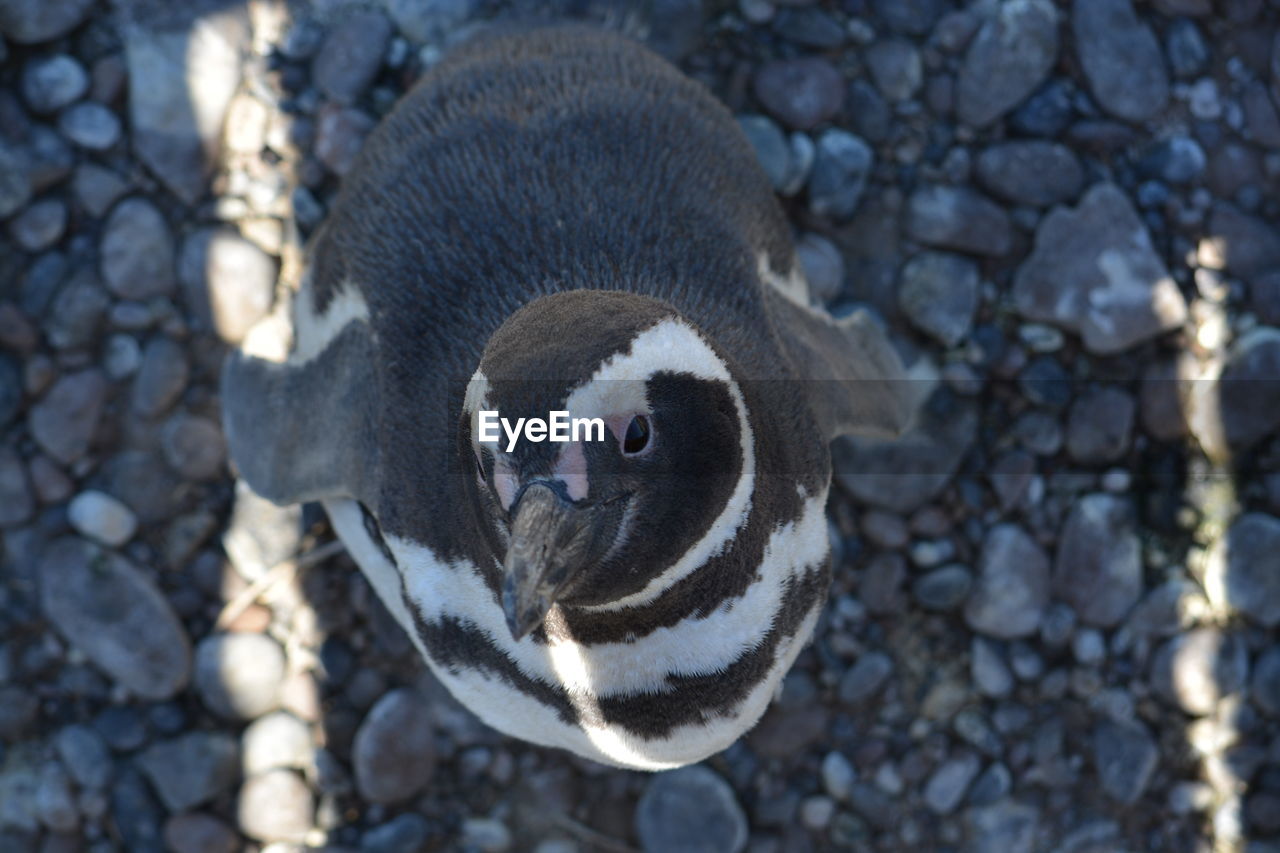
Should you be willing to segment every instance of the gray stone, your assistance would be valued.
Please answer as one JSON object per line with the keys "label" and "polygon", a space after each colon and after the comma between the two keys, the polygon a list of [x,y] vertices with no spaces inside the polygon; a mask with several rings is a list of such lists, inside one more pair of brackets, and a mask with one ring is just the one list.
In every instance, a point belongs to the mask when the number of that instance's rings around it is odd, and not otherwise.
{"label": "gray stone", "polygon": [[231,720],[253,720],[277,708],[280,701],[280,692],[285,673],[285,656],[278,643],[265,635],[252,633],[227,633],[208,636],[196,647],[194,685],[204,705],[219,716]]}
{"label": "gray stone", "polygon": [[968,336],[978,304],[980,278],[977,266],[969,260],[954,254],[938,252],[921,252],[906,263],[901,272],[898,293],[899,304],[903,312],[914,326],[950,348],[955,346]]}
{"label": "gray stone", "polygon": [[160,212],[150,202],[140,198],[128,198],[115,206],[105,225],[100,247],[102,277],[109,290],[120,298],[139,300],[168,295],[172,291],[175,279],[173,242],[168,226]]}
{"label": "gray stone", "polygon": [[1085,78],[1100,106],[1115,117],[1128,121],[1141,122],[1159,113],[1168,101],[1169,85],[1159,44],[1151,30],[1139,19],[1130,0],[1073,0],[1071,20],[1077,51]]}
{"label": "gray stone", "polygon": [[831,751],[826,754],[822,762],[820,771],[824,789],[830,797],[839,802],[847,801],[857,780],[857,774],[853,766],[843,754],[837,751]]}
{"label": "gray stone", "polygon": [[152,784],[153,789],[170,812],[183,812],[208,802],[234,786],[239,777],[239,752],[235,739],[226,733],[198,731],[184,734],[172,739],[155,743],[137,756],[135,763]]}
{"label": "gray stone", "polygon": [[207,813],[196,812],[176,815],[167,820],[163,829],[163,839],[168,848],[178,853],[234,853],[241,849],[241,841],[236,832],[223,821]]}
{"label": "gray stone", "polygon": [[73,833],[79,826],[80,820],[69,776],[61,766],[54,762],[49,762],[39,770],[34,805],[41,822],[46,827],[56,833]]}
{"label": "gray stone", "polygon": [[842,703],[853,706],[860,705],[878,693],[893,673],[893,661],[882,652],[872,651],[861,655],[853,666],[844,673],[840,680],[837,695]]}
{"label": "gray stone", "polygon": [[184,414],[179,414],[169,420],[161,432],[161,446],[166,460],[175,471],[187,479],[200,480],[215,480],[225,473],[226,449],[224,437],[218,425],[206,418]]}
{"label": "gray stone", "polygon": [[29,252],[39,252],[51,247],[62,237],[67,221],[67,207],[60,199],[42,199],[29,206],[9,223],[9,233],[17,247]]}
{"label": "gray stone", "polygon": [[0,528],[25,523],[34,511],[35,503],[26,469],[20,457],[12,450],[6,447],[0,447]]}
{"label": "gray stone", "polygon": [[124,31],[129,84],[130,139],[136,155],[184,204],[194,205],[206,192],[205,179],[220,142],[226,110],[240,82],[240,56],[249,54],[249,29],[245,14],[230,11],[226,14],[195,16],[169,30],[138,23]]}
{"label": "gray stone", "polygon": [[796,253],[807,282],[812,299],[820,304],[832,303],[840,294],[843,287],[845,275],[845,264],[839,249],[829,240],[817,234],[805,233],[796,244]]}
{"label": "gray stone", "polygon": [[974,753],[965,753],[944,763],[933,773],[924,787],[923,798],[926,806],[936,815],[945,815],[951,813],[959,805],[981,768],[980,759]]}
{"label": "gray stone", "polygon": [[970,845],[965,849],[973,853],[1032,853],[1035,847],[1039,822],[1039,811],[1035,806],[1019,803],[1011,799],[1004,799],[990,805],[969,810],[966,821]]}
{"label": "gray stone", "polygon": [[357,788],[364,799],[380,803],[396,803],[412,797],[428,784],[435,770],[435,747],[430,712],[420,696],[408,689],[401,688],[387,693],[371,709],[357,731],[352,752],[352,761]]}
{"label": "gray stone", "polygon": [[[432,829],[431,824],[421,814],[405,813],[362,834],[360,846],[361,853],[407,853],[424,849],[431,835]],[[565,853],[572,853],[578,849],[574,846]],[[541,845],[536,850],[542,853]]]}
{"label": "gray stone", "polygon": [[635,829],[644,853],[741,853],[748,841],[747,821],[731,787],[718,775],[705,766],[696,765],[654,775],[647,783],[635,810]]}
{"label": "gray stone", "polygon": [[115,381],[120,381],[135,375],[141,364],[142,354],[141,347],[133,336],[124,334],[115,334],[108,338],[103,354],[103,366],[109,378]]}
{"label": "gray stone", "polygon": [[779,10],[773,22],[773,30],[784,38],[801,46],[825,50],[841,46],[847,38],[847,31],[841,22],[825,11],[819,8],[810,6],[798,8],[787,8]]}
{"label": "gray stone", "polygon": [[1156,693],[1186,713],[1195,716],[1212,714],[1220,699],[1244,689],[1248,671],[1247,649],[1241,636],[1235,633],[1225,633],[1215,628],[1199,628],[1177,635],[1159,649],[1152,663],[1151,684]]}
{"label": "gray stone", "polygon": [[1235,609],[1266,628],[1273,628],[1280,624],[1280,519],[1260,512],[1249,512],[1236,519],[1225,537],[1221,537],[1211,549],[1207,563],[1205,586],[1212,600]]}
{"label": "gray stone", "polygon": [[121,139],[122,128],[119,120],[111,110],[99,104],[93,103],[83,103],[76,105],[65,111],[59,116],[58,125],[60,132],[76,145],[91,151],[104,151],[113,147]]}
{"label": "gray stone", "polygon": [[128,559],[84,540],[67,536],[51,544],[42,555],[39,572],[41,605],[46,615],[64,637],[83,652],[85,656],[127,690],[144,699],[161,700],[173,696],[187,684],[191,670],[190,646],[184,629],[166,599],[149,578]]}
{"label": "gray stone", "polygon": [[1259,656],[1253,669],[1250,694],[1255,704],[1265,713],[1275,717],[1280,717],[1280,646],[1272,646]]}
{"label": "gray stone", "polygon": [[1217,429],[1220,422],[1226,441],[1233,447],[1244,451],[1253,447],[1275,432],[1280,423],[1280,329],[1260,327],[1252,330],[1236,341],[1230,351],[1225,365],[1213,388],[1212,403],[1216,404],[1217,412],[1207,412],[1209,423],[1203,424],[1193,417],[1193,427],[1204,445],[1206,437],[1212,443],[1212,436],[1201,436],[1204,429]]}
{"label": "gray stone", "polygon": [[1165,40],[1165,52],[1174,77],[1186,79],[1195,77],[1204,71],[1211,57],[1211,52],[1197,24],[1185,18],[1180,18],[1171,22],[1166,31]]}
{"label": "gray stone", "polygon": [[31,198],[33,190],[30,178],[27,172],[28,168],[27,159],[21,151],[0,140],[0,219],[9,217],[23,208]]}
{"label": "gray stone", "polygon": [[63,464],[69,464],[84,456],[96,431],[107,391],[107,383],[102,373],[94,368],[63,376],[52,387],[31,409],[28,422],[32,435],[36,442],[47,454]]}
{"label": "gray stone", "polygon": [[1248,281],[1280,268],[1280,229],[1264,220],[1244,213],[1234,206],[1226,203],[1216,203],[1211,211],[1207,232],[1201,242],[1198,259],[1201,266],[1217,269],[1223,269]]}
{"label": "gray stone", "polygon": [[1081,335],[1087,350],[1099,354],[1113,354],[1184,324],[1187,304],[1152,245],[1149,234],[1122,191],[1111,184],[1097,184],[1088,191],[1076,209],[1056,208],[1043,218],[1036,234],[1034,251],[1020,267],[1014,279],[1013,296],[1016,309],[1028,319],[1052,323]]}
{"label": "gray stone", "polygon": [[144,348],[141,366],[134,381],[131,396],[131,408],[139,415],[149,418],[155,418],[166,412],[178,399],[186,388],[189,376],[189,368],[185,352],[179,344],[167,337],[154,337]]}
{"label": "gray stone", "polygon": [[1012,778],[1007,766],[1002,763],[995,762],[982,772],[974,782],[969,791],[968,802],[975,806],[984,806],[995,802],[1006,796],[1012,788]]}
{"label": "gray stone", "polygon": [[806,58],[770,61],[762,66],[754,78],[754,92],[767,112],[791,128],[807,130],[831,118],[842,108],[844,92],[844,81],[839,71],[826,59],[812,57]]}
{"label": "gray stone", "polygon": [[50,41],[68,33],[81,23],[95,4],[95,0],[0,0],[0,32],[7,38],[19,44],[31,44]]}
{"label": "gray stone", "polygon": [[244,237],[234,228],[224,226],[199,230],[184,240],[178,272],[187,303],[202,326],[216,332],[222,340],[232,344],[239,344],[251,328],[269,313],[273,301],[277,267],[276,260]]}
{"label": "gray stone", "polygon": [[90,267],[82,267],[60,288],[44,325],[44,330],[50,344],[60,350],[87,348],[96,343],[103,318],[110,304],[110,299],[101,286],[96,275]]}
{"label": "gray stone", "polygon": [[756,152],[757,158],[775,190],[779,192],[792,180],[793,163],[789,143],[783,132],[773,120],[765,116],[757,115],[738,116],[738,124]]}
{"label": "gray stone", "polygon": [[833,468],[836,481],[857,500],[867,505],[901,513],[908,513],[929,501],[943,490],[951,479],[976,435],[977,413],[973,406],[939,392],[920,411],[918,425],[901,438],[891,440],[867,438],[841,437],[833,443]]}
{"label": "gray stone", "polygon": [[967,50],[957,84],[957,115],[963,123],[982,128],[993,122],[1023,101],[1045,80],[1057,59],[1058,49],[1057,11],[1049,0],[1011,0],[992,7],[986,20]]}
{"label": "gray stone", "polygon": [[874,154],[868,145],[856,136],[845,131],[835,128],[824,131],[818,138],[815,157],[808,185],[810,211],[817,215],[843,220],[852,217],[860,202],[869,176],[874,164]]}
{"label": "gray stone", "polygon": [[1001,524],[992,528],[984,539],[979,559],[977,582],[965,606],[964,613],[967,625],[980,633],[1004,639],[1028,636],[1036,631],[1049,600],[1050,586],[1049,560],[1042,549],[1019,527],[1013,524]]}
{"label": "gray stone", "polygon": [[149,525],[168,520],[183,510],[184,494],[181,481],[166,467],[158,452],[148,450],[121,451],[107,460],[97,481],[102,489],[123,501],[134,511],[143,525]]}
{"label": "gray stone", "polygon": [[72,724],[61,730],[54,739],[54,744],[60,759],[79,787],[102,791],[109,785],[114,774],[114,768],[110,751],[106,743],[96,731],[86,725]]}
{"label": "gray stone", "polygon": [[347,15],[332,28],[312,63],[312,80],[323,94],[342,104],[352,104],[367,88],[379,70],[392,32],[391,24],[383,14],[375,10],[364,10]]}
{"label": "gray stone", "polygon": [[1245,116],[1245,121],[1249,136],[1259,144],[1272,149],[1280,149],[1280,110],[1270,96],[1265,85],[1257,80],[1246,86],[1241,101]]}
{"label": "gray stone", "polygon": [[977,178],[985,188],[995,195],[1012,203],[1043,207],[1065,202],[1075,198],[1082,188],[1084,175],[1078,159],[1066,146],[1038,139],[1000,143],[987,147],[977,159]]}
{"label": "gray stone", "polygon": [[263,841],[303,842],[314,822],[314,806],[310,789],[298,774],[290,770],[276,769],[253,776],[246,780],[240,791],[237,806],[237,822],[242,831],[249,837]]}
{"label": "gray stone", "polygon": [[435,44],[444,41],[451,35],[457,33],[463,24],[477,12],[479,0],[382,0],[384,5],[400,31],[410,40]]}
{"label": "gray stone", "polygon": [[885,24],[890,30],[914,35],[922,35],[928,32],[948,8],[948,4],[942,0],[872,0],[871,6],[877,18]]}
{"label": "gray stone", "polygon": [[917,94],[923,82],[923,65],[919,51],[912,43],[903,39],[887,39],[873,42],[866,51],[865,60],[872,79],[880,92],[886,99],[893,102],[909,100]]}
{"label": "gray stone", "polygon": [[306,724],[290,713],[278,711],[259,718],[247,727],[242,737],[243,767],[245,773],[251,775],[277,768],[305,769],[312,761],[314,746],[310,732]]}
{"label": "gray stone", "polygon": [[935,570],[919,577],[912,583],[912,594],[917,603],[928,610],[947,611],[957,608],[965,601],[973,584],[973,574],[962,565],[950,565]]}
{"label": "gray stone", "polygon": [[95,490],[85,490],[72,499],[67,510],[69,523],[82,535],[111,547],[119,547],[129,541],[137,530],[137,517],[123,502],[103,492]]}
{"label": "gray stone", "polygon": [[910,195],[906,214],[906,229],[909,236],[924,245],[981,255],[1000,256],[1007,254],[1012,249],[1012,227],[1008,216],[1002,208],[975,191],[965,188],[935,185],[922,188]]}
{"label": "gray stone", "polygon": [[463,849],[481,851],[481,853],[506,853],[511,849],[512,843],[511,832],[502,821],[495,818],[468,818],[463,821],[460,840]]}
{"label": "gray stone", "polygon": [[1250,305],[1261,323],[1280,328],[1280,268],[1273,272],[1261,275],[1255,278],[1250,287]]}
{"label": "gray stone", "polygon": [[21,84],[24,99],[34,112],[44,114],[53,113],[83,97],[89,87],[89,77],[83,67],[72,57],[62,54],[38,57],[28,62],[23,69]]}
{"label": "gray stone", "polygon": [[1207,159],[1203,149],[1195,139],[1188,136],[1174,135],[1160,141],[1150,148],[1139,162],[1139,167],[1146,175],[1174,184],[1185,184],[1194,181],[1203,173],[1207,163]]}
{"label": "gray stone", "polygon": [[96,218],[104,215],[118,199],[128,191],[129,185],[127,181],[111,170],[93,163],[81,163],[76,169],[72,182],[72,187],[81,207],[92,216]]}
{"label": "gray stone", "polygon": [[983,695],[993,698],[1003,698],[1011,693],[1014,685],[1013,677],[999,650],[993,642],[985,638],[978,636],[972,639],[970,670],[974,684]]}
{"label": "gray stone", "polygon": [[1061,530],[1053,580],[1054,594],[1073,607],[1083,622],[1100,627],[1112,627],[1120,622],[1137,601],[1142,591],[1141,547],[1134,526],[1133,512],[1127,500],[1111,495],[1099,493],[1085,496],[1076,503]]}
{"label": "gray stone", "polygon": [[1066,448],[1071,458],[1078,463],[1089,465],[1111,462],[1121,459],[1128,450],[1136,408],[1136,404],[1132,396],[1117,388],[1109,386],[1088,392],[1075,400],[1070,409],[1066,437]]}
{"label": "gray stone", "polygon": [[1124,805],[1131,805],[1139,799],[1148,787],[1159,760],[1158,746],[1144,724],[1136,721],[1121,722],[1105,718],[1096,725],[1092,741],[1094,762],[1103,791],[1112,799]]}
{"label": "gray stone", "polygon": [[345,175],[353,165],[366,137],[375,125],[375,121],[368,115],[360,110],[348,108],[330,108],[322,111],[319,117],[314,148],[316,157],[335,174],[339,176]]}
{"label": "gray stone", "polygon": [[871,143],[880,144],[888,138],[892,124],[892,112],[889,105],[874,86],[862,80],[854,80],[848,88],[848,99],[846,112],[851,129]]}

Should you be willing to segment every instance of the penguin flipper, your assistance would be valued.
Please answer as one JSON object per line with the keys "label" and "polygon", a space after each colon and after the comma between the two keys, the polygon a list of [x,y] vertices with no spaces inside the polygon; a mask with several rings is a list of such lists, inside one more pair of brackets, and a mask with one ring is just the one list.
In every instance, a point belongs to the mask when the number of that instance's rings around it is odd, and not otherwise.
{"label": "penguin flipper", "polygon": [[371,440],[376,382],[372,372],[374,358],[371,336],[365,323],[350,323],[311,359],[275,361],[240,350],[232,352],[223,366],[221,381],[224,429],[230,453],[243,479],[261,496],[280,505],[337,497],[363,498],[361,482],[367,482],[377,462],[376,443]]}
{"label": "penguin flipper", "polygon": [[852,434],[897,438],[911,423],[916,396],[900,360],[884,332],[863,309],[839,319],[775,291],[769,293],[771,312],[797,378],[807,386],[810,404],[819,425],[829,440],[841,435]]}

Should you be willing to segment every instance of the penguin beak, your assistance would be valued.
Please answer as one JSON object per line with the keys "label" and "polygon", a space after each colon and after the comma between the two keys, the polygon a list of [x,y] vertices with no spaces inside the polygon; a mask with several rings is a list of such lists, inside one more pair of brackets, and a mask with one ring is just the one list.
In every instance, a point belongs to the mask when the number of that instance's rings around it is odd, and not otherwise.
{"label": "penguin beak", "polygon": [[594,516],[590,509],[577,507],[556,492],[551,484],[534,481],[526,486],[516,498],[511,511],[511,536],[504,564],[505,576],[502,593],[502,603],[508,625],[514,639],[519,640],[542,624],[552,604],[574,574],[591,560],[595,537]]}

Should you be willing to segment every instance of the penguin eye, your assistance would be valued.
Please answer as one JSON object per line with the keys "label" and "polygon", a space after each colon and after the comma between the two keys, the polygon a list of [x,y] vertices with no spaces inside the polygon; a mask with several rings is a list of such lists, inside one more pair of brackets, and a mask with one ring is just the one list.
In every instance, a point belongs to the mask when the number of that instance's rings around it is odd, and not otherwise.
{"label": "penguin eye", "polygon": [[636,415],[631,421],[627,428],[623,442],[623,452],[627,455],[635,455],[644,451],[649,444],[651,433],[650,425],[647,417],[643,415]]}

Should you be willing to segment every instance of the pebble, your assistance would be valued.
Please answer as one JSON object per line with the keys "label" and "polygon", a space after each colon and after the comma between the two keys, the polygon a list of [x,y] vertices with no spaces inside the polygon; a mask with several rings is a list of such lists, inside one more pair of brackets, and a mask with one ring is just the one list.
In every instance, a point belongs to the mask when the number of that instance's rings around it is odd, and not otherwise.
{"label": "pebble", "polygon": [[59,378],[49,391],[30,410],[28,424],[35,441],[47,454],[63,464],[70,464],[84,456],[96,431],[107,391],[107,383],[102,373],[95,369],[88,369]]}
{"label": "pebble", "polygon": [[857,779],[857,774],[853,766],[841,752],[831,751],[826,754],[822,762],[820,771],[824,789],[830,797],[839,802],[847,802]]}
{"label": "pebble", "polygon": [[978,304],[980,277],[976,264],[961,256],[949,253],[925,251],[913,256],[902,268],[898,290],[899,306],[913,326],[949,348],[954,347],[968,336]]}
{"label": "pebble", "polygon": [[48,319],[44,322],[44,330],[49,343],[59,350],[86,349],[96,343],[103,318],[110,304],[111,300],[101,286],[96,274],[91,267],[82,267],[62,286],[54,300]]}
{"label": "pebble", "polygon": [[1248,135],[1259,144],[1272,149],[1280,149],[1280,106],[1272,101],[1266,86],[1259,81],[1254,81],[1246,86],[1241,99]]}
{"label": "pebble", "polygon": [[705,766],[696,765],[654,775],[647,783],[635,810],[635,832],[645,853],[689,853],[705,851],[721,851],[739,853],[745,849],[748,839],[747,821],[731,787],[718,775]]}
{"label": "pebble", "polygon": [[53,246],[63,235],[67,222],[67,207],[61,200],[49,198],[40,200],[29,206],[9,223],[8,231],[15,244],[20,248],[29,252],[41,252]]}
{"label": "pebble", "polygon": [[1053,142],[1038,140],[1027,140],[1001,143],[990,146],[983,150],[976,163],[978,181],[991,193],[1011,203],[1040,207],[1045,207],[1069,201],[1077,196],[1083,185],[1084,173],[1079,161],[1069,148]]}
{"label": "pebble", "polygon": [[837,692],[839,700],[846,705],[855,706],[863,704],[879,692],[893,673],[894,668],[892,658],[876,650],[861,655],[853,666],[844,673],[840,680]]}
{"label": "pebble", "polygon": [[0,527],[14,526],[26,522],[34,512],[35,504],[26,469],[20,457],[9,448],[0,447]]}
{"label": "pebble", "polygon": [[145,780],[130,764],[126,766],[110,793],[111,820],[120,836],[124,849],[135,851],[161,851],[161,827],[164,817],[162,808],[153,795]]}
{"label": "pebble", "polygon": [[70,502],[67,512],[70,525],[83,535],[111,547],[122,546],[131,539],[137,530],[137,517],[127,506],[112,496],[98,490],[87,490],[79,494]]}
{"label": "pebble", "polygon": [[952,610],[960,606],[966,599],[973,585],[973,574],[962,565],[950,565],[935,570],[919,577],[912,583],[912,596],[924,608],[943,612]]}
{"label": "pebble", "polygon": [[222,431],[217,424],[206,418],[179,413],[165,424],[161,434],[161,446],[166,460],[177,473],[190,480],[216,480],[225,473],[226,447]]}
{"label": "pebble", "polygon": [[755,151],[759,161],[775,191],[779,192],[791,182],[794,167],[789,142],[783,132],[774,121],[766,116],[756,115],[746,115],[737,117],[738,124]]}
{"label": "pebble", "polygon": [[1032,635],[1036,631],[1049,600],[1050,586],[1049,561],[1043,550],[1017,525],[1001,524],[992,528],[984,539],[979,559],[977,581],[964,609],[966,623],[974,630],[993,637],[1007,639]]}
{"label": "pebble", "polygon": [[1085,465],[1095,465],[1116,461],[1122,458],[1128,450],[1137,404],[1131,395],[1115,387],[1105,387],[1087,393],[1077,398],[1070,409],[1066,434],[1066,448],[1072,460]]}
{"label": "pebble", "polygon": [[987,806],[968,810],[967,816],[969,845],[966,849],[972,853],[1031,853],[1035,849],[1040,817],[1037,807],[1006,798]]}
{"label": "pebble", "polygon": [[229,720],[253,720],[275,709],[279,704],[280,688],[285,674],[285,656],[278,643],[265,635],[250,633],[212,634],[198,643],[195,655],[194,685],[204,705],[219,716]]}
{"label": "pebble", "polygon": [[1170,22],[1165,34],[1165,53],[1174,76],[1183,79],[1196,77],[1205,70],[1211,57],[1211,51],[1202,34],[1200,29],[1194,21],[1180,17]]}
{"label": "pebble", "polygon": [[424,849],[432,833],[431,824],[421,815],[413,813],[406,813],[367,831],[361,836],[360,849],[363,853],[410,853]]}
{"label": "pebble", "polygon": [[463,848],[469,850],[475,850],[481,853],[506,853],[512,846],[511,832],[501,821],[491,818],[469,818],[463,821],[461,836]]}
{"label": "pebble", "polygon": [[865,60],[872,79],[882,95],[891,102],[907,101],[917,94],[923,82],[923,65],[920,53],[911,42],[901,39],[887,39],[874,42],[865,52]]}
{"label": "pebble", "polygon": [[[944,14],[950,5],[942,0],[872,0],[871,5],[877,19],[885,24],[891,31],[915,35],[925,35]],[[866,3],[861,3],[858,7],[864,7]]]}
{"label": "pebble", "polygon": [[845,263],[839,249],[829,240],[817,234],[807,232],[797,241],[796,252],[805,276],[812,299],[821,304],[827,304],[835,301],[840,294],[844,284],[845,274]]}
{"label": "pebble", "polygon": [[1237,610],[1265,628],[1273,628],[1280,624],[1280,519],[1260,512],[1248,512],[1233,523],[1227,535],[1219,539],[1212,548],[1207,559],[1205,586],[1211,601]]}
{"label": "pebble", "polygon": [[1142,594],[1142,569],[1141,548],[1136,531],[1133,511],[1127,499],[1097,492],[1077,501],[1062,528],[1054,571],[1054,592],[1062,600],[1072,606],[1084,623],[1101,627],[1115,627],[1127,614]]}
{"label": "pebble", "polygon": [[800,802],[799,816],[801,824],[806,828],[812,831],[819,832],[826,829],[830,824],[836,809],[836,803],[828,796],[810,796]]}
{"label": "pebble", "polygon": [[818,138],[814,160],[808,183],[809,208],[816,215],[842,220],[852,217],[858,207],[874,164],[874,155],[870,147],[858,137],[840,129],[830,129],[823,132]]}
{"label": "pebble", "polygon": [[1073,101],[1073,88],[1067,81],[1056,78],[1049,81],[1009,115],[1007,121],[1010,127],[1021,134],[1053,140],[1062,136],[1071,123],[1074,110]]}
{"label": "pebble", "polygon": [[343,176],[351,169],[366,137],[375,125],[375,120],[361,110],[348,108],[344,109],[326,109],[322,111],[318,120],[314,150],[316,157],[336,175]]}
{"label": "pebble", "polygon": [[277,265],[275,259],[231,228],[223,227],[198,230],[183,243],[179,268],[179,277],[189,304],[201,324],[216,331],[221,339],[232,344],[239,343],[256,323],[267,315],[272,305]]}
{"label": "pebble", "polygon": [[79,826],[80,820],[71,786],[71,780],[61,766],[55,762],[48,762],[38,772],[38,780],[35,792],[34,805],[41,823],[46,827],[56,833],[73,833]]}
{"label": "pebble", "polygon": [[24,153],[0,140],[0,219],[8,217],[21,210],[29,201],[33,192],[32,183],[27,172],[27,159]]}
{"label": "pebble", "polygon": [[151,745],[135,758],[134,763],[149,778],[156,793],[170,812],[183,812],[210,801],[234,786],[240,775],[239,752],[234,736],[219,732],[194,731]]}
{"label": "pebble", "polygon": [[21,91],[29,107],[35,112],[41,114],[52,114],[82,98],[89,88],[89,77],[82,65],[70,56],[62,54],[34,58],[24,66],[21,81]]}
{"label": "pebble", "polygon": [[1059,46],[1057,12],[1050,0],[1013,0],[993,7],[966,52],[957,83],[956,102],[957,113],[960,121],[975,128],[989,125],[1022,102],[1045,80],[1057,59]]}
{"label": "pebble", "polygon": [[239,792],[236,814],[238,827],[249,837],[263,841],[281,841],[297,843],[303,842],[314,822],[314,805],[311,792],[303,779],[294,771],[278,769],[251,776],[245,781]]}
{"label": "pebble", "polygon": [[96,790],[105,789],[110,783],[114,774],[114,768],[107,744],[97,732],[85,725],[73,724],[60,730],[54,739],[54,745],[60,759],[78,786]]}
{"label": "pebble", "polygon": [[835,116],[843,105],[844,81],[839,71],[825,59],[812,57],[786,60],[775,60],[765,63],[755,75],[753,89],[757,98],[768,113],[793,129],[808,130]]}
{"label": "pebble", "polygon": [[1223,632],[1215,628],[1198,628],[1178,635],[1163,645],[1157,652],[1152,662],[1151,683],[1155,692],[1186,713],[1197,717],[1211,714],[1223,698],[1244,688],[1247,682],[1248,666],[1247,649],[1240,634]]}
{"label": "pebble", "polygon": [[1007,254],[1012,249],[1012,229],[1008,214],[996,204],[975,191],[965,188],[936,185],[922,188],[910,195],[906,214],[906,231],[911,238],[927,246],[981,255],[998,256]]}
{"label": "pebble", "polygon": [[101,272],[104,281],[113,294],[124,299],[143,300],[167,295],[172,291],[174,282],[174,249],[169,228],[159,210],[147,200],[137,197],[125,199],[113,208],[104,227],[100,246]]}
{"label": "pebble", "polygon": [[92,103],[82,103],[74,106],[65,111],[59,116],[58,125],[60,132],[73,143],[91,151],[105,151],[111,148],[120,140],[122,132],[121,124],[115,113],[100,104]]}
{"label": "pebble", "polygon": [[1280,647],[1274,646],[1259,655],[1253,669],[1250,692],[1253,701],[1264,713],[1274,717],[1280,717]]}
{"label": "pebble", "polygon": [[428,784],[434,772],[436,760],[434,737],[429,711],[420,696],[408,689],[401,688],[386,693],[371,709],[357,731],[352,751],[352,762],[357,788],[364,799],[377,803],[396,803],[412,797]]}
{"label": "pebble", "polygon": [[459,30],[479,9],[479,0],[433,0],[426,2],[419,0],[390,0],[385,4],[397,27],[411,41],[435,44],[445,41],[447,37]]}
{"label": "pebble", "polygon": [[980,774],[969,788],[968,803],[974,806],[985,806],[1000,800],[1008,794],[1012,787],[1012,778],[1010,772],[1005,764],[996,761]]}
{"label": "pebble", "polygon": [[1130,0],[1075,0],[1072,9],[1071,24],[1083,73],[1098,103],[1105,111],[1124,121],[1143,122],[1161,111],[1169,99],[1169,84],[1159,44],[1149,27],[1139,19]]}
{"label": "pebble", "polygon": [[165,822],[163,830],[163,839],[168,848],[178,853],[234,853],[241,849],[241,842],[236,832],[223,821],[212,815],[200,812],[193,812],[173,816]]}
{"label": "pebble", "polygon": [[1139,161],[1138,166],[1141,172],[1151,177],[1175,184],[1186,184],[1195,181],[1205,171],[1207,159],[1203,149],[1195,139],[1189,136],[1175,135],[1159,141],[1148,150]]}
{"label": "pebble", "polygon": [[72,188],[81,207],[93,217],[98,218],[104,215],[116,201],[128,191],[130,185],[113,170],[88,162],[77,165],[72,181]]}
{"label": "pebble", "polygon": [[1200,266],[1212,269],[1223,269],[1248,281],[1280,267],[1280,229],[1262,219],[1246,214],[1232,204],[1215,203],[1210,213],[1208,229],[1198,248],[1197,260]]}
{"label": "pebble", "polygon": [[338,103],[352,104],[367,89],[380,69],[392,31],[391,23],[382,13],[375,10],[366,10],[348,15],[330,30],[312,63],[312,80],[322,93]]}
{"label": "pebble", "polygon": [[983,695],[993,698],[1002,698],[1011,694],[1014,684],[1013,677],[998,648],[994,643],[984,637],[973,637],[971,644],[971,653],[970,670],[974,684]]}
{"label": "pebble", "polygon": [[1037,230],[1034,250],[1017,271],[1013,285],[1014,305],[1027,319],[1052,323],[1081,335],[1087,351],[1110,355],[1184,324],[1187,314],[1185,300],[1153,247],[1147,231],[1122,190],[1104,182],[1089,189],[1076,209],[1057,207],[1045,216]]}
{"label": "pebble", "polygon": [[1275,380],[1280,374],[1280,329],[1261,327],[1248,332],[1236,341],[1229,353],[1226,364],[1214,387],[1216,410],[1207,410],[1208,422],[1192,417],[1192,427],[1204,445],[1212,441],[1204,432],[1221,424],[1227,442],[1237,449],[1246,450],[1262,442],[1280,426],[1280,384]]}
{"label": "pebble", "polygon": [[923,797],[926,806],[936,815],[945,815],[953,812],[963,799],[971,784],[981,769],[980,759],[974,753],[966,753],[942,764],[933,774],[925,785]]}
{"label": "pebble", "polygon": [[190,371],[183,346],[166,337],[158,336],[152,338],[143,349],[141,364],[132,386],[131,407],[137,414],[147,418],[156,418],[170,409],[186,388]]}
{"label": "pebble", "polygon": [[1084,666],[1092,666],[1100,664],[1105,658],[1106,652],[1105,642],[1100,632],[1095,629],[1087,628],[1081,628],[1072,636],[1072,653],[1078,663]]}
{"label": "pebble", "polygon": [[311,763],[314,747],[308,726],[290,713],[279,711],[271,713],[256,720],[247,727],[242,736],[243,767],[245,773],[251,775],[275,768],[305,769]]}
{"label": "pebble", "polygon": [[1159,761],[1159,751],[1156,743],[1145,725],[1136,721],[1118,721],[1103,718],[1096,726],[1092,739],[1093,757],[1102,789],[1110,798],[1124,805],[1134,804],[1147,789]]}
{"label": "pebble", "polygon": [[862,80],[855,80],[848,88],[847,112],[850,127],[861,137],[874,144],[880,144],[888,138],[892,123],[892,112],[889,105],[874,86]]}
{"label": "pebble", "polygon": [[142,359],[141,348],[134,336],[123,334],[109,336],[103,355],[103,366],[108,377],[114,381],[121,381],[134,375],[140,367]]}

